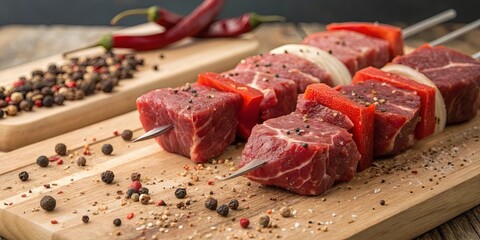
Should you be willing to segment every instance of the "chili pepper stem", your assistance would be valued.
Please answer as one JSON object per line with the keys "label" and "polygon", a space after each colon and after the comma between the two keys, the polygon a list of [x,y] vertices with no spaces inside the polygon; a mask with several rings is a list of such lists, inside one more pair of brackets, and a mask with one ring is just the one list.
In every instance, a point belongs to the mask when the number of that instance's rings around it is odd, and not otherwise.
{"label": "chili pepper stem", "polygon": [[151,9],[131,9],[122,12],[116,15],[111,19],[110,23],[111,25],[115,25],[119,22],[118,21],[128,16],[135,15],[145,15],[149,14],[149,10]]}
{"label": "chili pepper stem", "polygon": [[69,51],[65,52],[62,54],[63,58],[65,58],[72,53],[84,50],[95,47],[97,47],[101,46],[107,50],[109,50],[113,48],[113,39],[111,34],[106,34],[96,43],[79,48]]}
{"label": "chili pepper stem", "polygon": [[282,22],[286,21],[286,18],[282,16],[274,15],[270,15],[264,16],[266,15],[260,15],[255,13],[251,13],[250,23],[252,27],[255,27],[261,24],[261,23],[274,22]]}
{"label": "chili pepper stem", "polygon": [[133,9],[124,11],[120,13],[113,17],[110,23],[111,25],[115,25],[119,22],[118,21],[128,16],[135,15],[147,15],[147,17],[148,21],[152,22],[156,21],[159,17],[159,7],[157,6],[153,6],[146,9]]}

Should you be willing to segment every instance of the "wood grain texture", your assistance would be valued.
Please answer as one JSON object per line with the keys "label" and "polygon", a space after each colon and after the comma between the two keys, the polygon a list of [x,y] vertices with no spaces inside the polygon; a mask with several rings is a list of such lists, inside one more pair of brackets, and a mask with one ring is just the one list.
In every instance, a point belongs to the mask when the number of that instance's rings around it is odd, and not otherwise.
{"label": "wood grain texture", "polygon": [[[216,179],[234,170],[228,164],[205,164],[202,170],[193,170],[197,165],[186,158],[162,151],[152,140],[133,144],[113,135],[114,129],[132,129],[136,137],[142,133],[136,111],[114,118],[10,152],[7,156],[0,156],[0,180],[2,184],[0,195],[0,233],[8,238],[37,239],[91,239],[106,238],[120,230],[121,238],[127,239],[154,235],[170,239],[183,239],[189,236],[221,238],[252,235],[271,239],[278,235],[288,239],[320,237],[330,239],[370,239],[374,238],[391,239],[403,239],[412,238],[479,204],[480,186],[480,116],[465,124],[450,127],[442,134],[419,142],[413,149],[393,158],[378,160],[373,167],[361,173],[350,182],[338,185],[321,197],[302,197],[279,189],[261,186],[242,178],[220,183]],[[129,177],[132,172],[140,172],[155,202],[163,200],[171,205],[167,207],[143,204],[122,198],[130,183]],[[458,221],[441,226],[439,230],[443,238],[454,237],[468,239],[474,237],[474,229],[464,215]],[[240,199],[241,210],[233,211],[225,219],[202,205],[211,190],[220,203],[225,203],[234,198]],[[53,148],[57,142],[65,142],[73,158],[65,157],[63,166],[52,163],[48,168],[39,168],[35,163],[36,157],[42,154],[49,156],[54,155]],[[275,210],[270,216],[278,228],[256,230],[259,217],[269,209]],[[57,200],[57,209],[48,213],[39,208],[39,200],[46,194],[53,195]],[[174,198],[174,191],[178,186],[187,187],[189,204],[185,210],[176,209],[176,203],[187,201]],[[95,154],[88,157],[87,166],[82,168],[75,165],[74,158],[81,153],[86,143]],[[170,213],[169,220],[176,219],[167,232],[159,232],[160,226],[154,225],[167,208]],[[232,159],[232,164],[238,164],[242,145],[232,147],[218,159]],[[100,173],[108,169],[113,170],[116,176],[114,184],[107,185],[98,180]],[[296,215],[290,219],[279,216],[279,209],[285,205],[292,207]],[[114,145],[114,154],[110,156],[101,155],[100,148],[105,142]],[[237,220],[243,217],[251,218],[251,228],[245,230],[240,228]],[[23,170],[30,172],[30,179],[22,183],[16,175]],[[113,227],[112,220],[118,217],[124,222],[120,228]],[[80,217],[87,213],[91,219],[89,224],[82,223]],[[133,220],[127,220],[125,216],[132,211],[136,214]],[[49,189],[42,187],[46,183],[55,184]],[[381,199],[387,201],[385,206],[378,204]],[[50,224],[51,219],[57,220],[60,224]],[[17,161],[10,161],[13,155]],[[207,183],[213,179],[213,186]],[[149,223],[154,226],[146,228]]]}
{"label": "wood grain texture", "polygon": [[[305,31],[298,27],[295,31],[295,26],[287,25],[287,30],[282,30],[282,25],[273,27],[277,30],[284,32],[286,34],[277,34],[275,30],[274,33],[269,33],[271,30],[269,26],[261,27],[255,34],[258,36],[262,36],[260,49],[262,49],[262,51],[266,51],[279,45],[283,43],[282,42],[286,43],[289,41],[282,40],[281,37],[284,36],[289,36],[300,41],[301,35],[296,37],[294,36],[295,32],[301,32]],[[80,149],[85,142],[70,134],[67,134],[59,138],[55,138],[50,141],[44,141],[45,144],[49,145],[49,147],[45,149],[44,147],[30,148],[23,148],[24,150],[20,151],[16,151],[16,153],[24,151],[36,154],[44,153],[53,154],[53,149],[54,144],[58,141],[67,142],[72,149]],[[106,126],[107,131],[101,131],[101,127],[98,125],[93,125],[97,127],[80,129],[77,133],[77,135],[83,136],[87,137],[89,143],[91,142],[91,138],[97,134],[104,136],[97,139],[103,138],[108,139],[112,137],[111,132],[115,129],[111,126],[116,126],[116,128],[120,129],[124,127],[128,127],[128,125],[122,124],[122,121],[112,123],[110,121]],[[456,49],[463,51],[467,53],[466,51],[471,51],[475,52],[476,50],[480,49],[479,43],[477,40],[480,33],[480,30],[476,30],[471,33],[467,34],[464,38],[461,39],[459,43],[455,45]],[[475,231],[471,236],[475,237],[472,239],[478,239],[480,235],[478,220],[480,219],[480,205],[475,207],[460,216],[467,216],[468,222],[462,221],[457,223],[462,224],[471,224],[472,228],[465,227],[464,230],[469,231],[475,228]],[[451,225],[453,221],[456,221],[456,218],[453,219],[436,228],[429,231],[417,238],[418,239],[442,239],[442,236],[447,236],[452,228],[450,227],[443,227],[447,225]],[[428,34],[420,34],[406,41],[413,46],[417,46],[422,43],[426,40],[433,40],[432,35]],[[0,151],[0,158],[9,159],[2,162],[10,163],[9,168],[12,174],[12,179],[15,179],[19,169],[22,169],[22,167],[14,167],[17,165],[14,161],[10,161],[12,157],[8,157],[2,156],[2,153]],[[71,26],[60,26],[58,32],[54,35],[49,31],[50,27],[40,27],[45,34],[48,35],[57,37],[72,28]],[[459,25],[455,24],[448,24],[432,29],[438,37],[440,32],[446,32],[442,29],[449,29],[458,28]],[[0,42],[3,44],[0,44],[0,51],[7,49],[12,47],[12,44],[3,42],[1,42],[1,39],[6,39],[4,34],[2,34],[2,30],[8,27],[2,27],[0,30]],[[264,201],[275,203],[279,201],[287,201],[293,197],[291,196],[285,196],[281,190],[279,195],[282,196],[276,200],[278,201],[272,201],[264,196]],[[21,27],[16,34],[24,33],[26,31],[32,31],[32,29],[36,29],[39,27]],[[59,48],[59,52],[65,49],[73,48],[79,44],[69,46],[69,42],[62,42],[63,46]],[[26,48],[17,48],[16,52],[22,54],[26,56],[32,56],[32,53],[37,53],[35,52],[21,51]],[[235,228],[229,233],[242,237],[248,237],[243,235],[241,231],[236,228]],[[130,225],[130,228],[122,229],[122,234],[126,230],[136,233],[134,236],[140,236],[141,231],[137,232]],[[271,40],[269,37],[270,34],[276,36],[281,39],[276,39]],[[76,213],[77,221],[80,221],[81,215],[83,213]],[[95,33],[95,30],[101,28],[92,27],[88,30]],[[112,228],[108,230],[112,230],[108,233],[115,234],[116,229],[112,227]],[[218,217],[213,213],[209,213],[208,217],[209,216],[213,218]],[[19,158],[15,157],[15,159],[20,159],[25,158],[25,155],[19,155]],[[111,224],[112,219],[108,217],[105,221]],[[466,46],[470,46],[474,46],[470,50],[463,48]],[[277,195],[268,193],[268,197],[272,196],[274,199]],[[314,237],[322,237],[323,231]],[[30,161],[30,164],[34,162],[35,159],[29,159],[26,161]],[[214,232],[215,230],[210,229],[204,232]],[[15,55],[12,55],[11,61],[15,60]],[[309,229],[316,230],[317,225]],[[274,229],[263,229],[264,233],[266,231],[272,230]],[[4,234],[4,230],[0,230],[0,235]],[[157,236],[162,237],[165,235],[158,233]],[[0,61],[0,66],[6,62],[4,61]],[[131,122],[134,123],[139,123],[136,119]],[[169,192],[169,198],[175,199],[171,196],[171,192]],[[279,234],[281,236],[285,236],[281,234],[285,231],[280,231]],[[127,238],[127,236],[121,235],[120,238]],[[253,232],[254,235],[259,236],[257,232]],[[160,198],[163,198],[164,194],[160,194]],[[311,24],[313,25],[322,26],[321,24]],[[54,54],[58,52],[53,52],[46,55]],[[53,172],[55,172],[54,170],[59,170],[55,166]],[[111,194],[115,194],[115,191],[111,191]],[[221,222],[225,224],[229,222],[226,221]],[[149,232],[150,236],[151,235],[156,233]],[[282,218],[277,216],[278,219],[283,220]],[[256,222],[259,219],[252,219]],[[273,190],[273,192],[277,192],[279,190]],[[159,196],[151,195],[155,198]],[[454,232],[453,234],[463,234]],[[223,193],[221,196],[226,198]],[[134,134],[140,134],[138,131]],[[42,182],[48,182],[49,180],[46,180]],[[12,40],[16,38],[8,38]],[[318,203],[323,201],[315,201]],[[348,206],[348,208],[352,208],[352,206]],[[96,219],[94,223],[98,223]],[[113,236],[109,235],[109,239]],[[268,45],[273,43],[275,45]],[[6,156],[13,156],[9,154]],[[90,216],[92,219],[93,217],[91,214]],[[424,232],[428,230],[429,229],[425,229]],[[125,190],[123,187],[120,189]],[[273,206],[279,206],[278,205],[271,205]],[[222,223],[217,226],[223,225]],[[99,31],[105,31],[104,29]],[[183,161],[187,163],[189,161]],[[4,191],[1,188],[0,191]],[[458,205],[456,203],[452,205]],[[231,218],[227,219],[231,221]],[[444,231],[441,229],[447,229]],[[180,234],[184,234],[181,231]],[[420,231],[417,235],[420,235]],[[272,236],[276,236],[273,233]],[[437,225],[430,227],[432,228]],[[50,180],[54,178],[53,176]],[[467,233],[472,234],[472,232]],[[26,43],[28,44],[28,40]],[[8,195],[8,191],[6,194]],[[253,196],[250,197],[254,198]],[[443,220],[446,221],[447,219]]]}
{"label": "wood grain texture", "polygon": [[[219,72],[224,71],[236,65],[241,58],[255,54],[259,43],[250,34],[242,38],[198,40],[186,40],[166,49],[138,53],[138,57],[145,59],[145,66],[141,67],[133,79],[123,80],[113,93],[109,94],[100,93],[86,98],[80,101],[67,101],[64,106],[49,108],[35,108],[35,112],[21,112],[17,116],[0,119],[0,151],[8,151],[93,123],[130,111],[135,109],[135,101],[138,96],[150,90],[170,86],[176,86],[195,81],[198,74],[207,71]],[[34,69],[40,68],[44,69],[50,62],[61,62],[62,58],[58,53],[57,55],[7,69],[0,72],[0,85],[7,85],[15,81],[19,75],[27,75]],[[97,48],[77,55],[93,55],[101,53],[101,49]],[[133,31],[142,31],[151,29],[151,25],[143,25],[134,28]],[[159,64],[159,71],[153,70],[153,65]],[[159,58],[160,53],[164,55],[164,59]]]}

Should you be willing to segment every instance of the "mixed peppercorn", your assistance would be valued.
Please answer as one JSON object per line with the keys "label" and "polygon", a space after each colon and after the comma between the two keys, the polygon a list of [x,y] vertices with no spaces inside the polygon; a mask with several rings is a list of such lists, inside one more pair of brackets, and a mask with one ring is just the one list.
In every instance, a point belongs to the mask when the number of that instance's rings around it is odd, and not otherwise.
{"label": "mixed peppercorn", "polygon": [[137,71],[138,67],[144,64],[143,59],[139,59],[134,55],[116,55],[111,52],[95,57],[89,57],[73,58],[63,65],[50,64],[46,70],[36,70],[32,71],[30,77],[25,76],[21,76],[12,85],[5,87],[0,86],[0,120],[5,116],[15,116],[19,112],[31,112],[34,107],[50,107],[63,105],[66,100],[71,101],[82,100],[85,96],[89,96],[101,91],[108,93],[112,92],[114,88],[118,84],[120,80],[133,78],[134,71]]}

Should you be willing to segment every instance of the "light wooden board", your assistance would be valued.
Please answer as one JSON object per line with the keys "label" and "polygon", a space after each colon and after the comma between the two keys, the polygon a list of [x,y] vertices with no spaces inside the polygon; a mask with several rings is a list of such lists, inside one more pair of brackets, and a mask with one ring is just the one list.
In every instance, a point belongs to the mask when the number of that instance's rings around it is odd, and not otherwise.
{"label": "light wooden board", "polygon": [[[57,106],[53,108],[35,108],[34,112],[21,113],[15,117],[10,117],[0,120],[0,151],[9,151],[25,145],[82,127],[135,109],[135,101],[138,96],[150,90],[168,86],[178,86],[187,82],[194,82],[198,73],[209,71],[219,72],[227,70],[236,65],[240,59],[257,53],[259,42],[249,34],[242,38],[198,40],[199,41],[186,40],[169,48],[139,53],[138,56],[145,59],[145,65],[136,73],[134,79],[120,81],[120,85],[111,94],[99,93],[79,101],[66,101],[65,106]],[[49,63],[62,61],[60,54],[11,68],[0,72],[0,85],[7,85],[15,81],[20,75],[29,75],[32,70],[40,68],[44,70]],[[156,30],[154,26],[147,24],[122,31],[137,32],[152,31]],[[100,53],[102,49],[93,49],[76,55],[94,55]],[[153,71],[153,65],[159,65],[159,71]],[[164,59],[159,58],[160,53],[164,55]]]}
{"label": "light wooden board", "polygon": [[[143,134],[135,111],[13,151],[0,157],[0,182],[0,235],[14,239],[97,239],[114,238],[127,239],[145,237],[150,240],[153,235],[162,239],[206,238],[223,239],[236,237],[245,239],[253,236],[257,239],[271,239],[278,237],[289,239],[311,238],[334,239],[409,239],[423,233],[480,203],[480,116],[467,123],[448,127],[445,132],[418,143],[415,148],[393,158],[377,160],[374,166],[361,173],[352,181],[338,185],[321,197],[302,197],[280,189],[262,186],[242,178],[220,183],[215,179],[234,170],[224,164],[205,164],[203,170],[194,171],[195,164],[186,158],[162,151],[152,140],[131,144],[112,134],[114,130],[133,129],[134,137]],[[43,154],[50,156],[54,154],[53,147],[58,142],[64,142],[73,154],[81,153],[84,145],[88,143],[96,155],[88,158],[87,166],[83,168],[76,166],[72,159],[66,157],[63,165],[52,164],[46,168],[38,168],[35,163],[36,156]],[[130,183],[129,177],[132,172],[142,173],[143,184],[149,188],[154,201],[164,200],[169,206],[142,205],[137,202],[126,201],[126,205],[122,207],[123,195],[117,195],[117,191],[126,191]],[[233,198],[240,200],[240,210],[230,212],[226,219],[203,207],[204,201],[211,191],[220,204],[226,203]],[[168,232],[160,232],[153,215],[158,214],[159,219],[167,208],[170,213],[167,220],[178,218]],[[178,186],[186,187],[191,204],[184,210],[177,209],[176,204],[183,200],[175,199],[174,192]],[[45,194],[53,195],[57,200],[57,208],[52,213],[38,209],[40,199]],[[258,219],[269,209],[274,211],[269,215],[278,228],[259,228]],[[234,145],[218,159],[231,159],[237,165],[242,148]],[[114,184],[108,185],[98,181],[101,172],[109,169],[116,175]],[[278,210],[285,205],[292,206],[296,216],[289,218],[280,217]],[[108,142],[114,146],[114,156],[104,156],[100,151],[101,145]],[[238,219],[248,217],[252,223],[249,229],[243,229],[239,226]],[[21,182],[16,175],[23,170],[30,172],[30,179],[26,182]],[[123,223],[121,227],[113,227],[112,220],[120,217]],[[88,213],[92,222],[86,224],[82,223],[81,216]],[[135,212],[135,218],[126,220],[127,213]],[[43,187],[45,183],[58,184],[49,189]],[[142,230],[137,230],[150,223],[154,226]],[[385,207],[378,204],[382,198],[386,203]],[[50,224],[51,219],[57,220],[59,224]],[[199,181],[192,180],[192,176],[199,176]],[[213,179],[213,186],[207,183]]]}

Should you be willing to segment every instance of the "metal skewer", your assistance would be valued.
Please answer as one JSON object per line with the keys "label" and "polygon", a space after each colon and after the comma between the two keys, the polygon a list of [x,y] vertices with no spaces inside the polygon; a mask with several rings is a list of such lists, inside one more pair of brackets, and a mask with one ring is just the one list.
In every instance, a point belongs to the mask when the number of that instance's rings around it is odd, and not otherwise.
{"label": "metal skewer", "polygon": [[471,56],[476,59],[480,59],[480,51],[476,53]]}
{"label": "metal skewer", "polygon": [[245,165],[229,176],[224,178],[220,179],[220,181],[229,180],[235,178],[251,171],[260,167],[264,166],[267,162],[266,160],[261,160],[255,159],[257,160],[254,160]]}
{"label": "metal skewer", "polygon": [[410,37],[431,27],[435,26],[439,24],[447,21],[456,17],[457,15],[456,11],[453,9],[449,9],[445,11],[428,18],[424,20],[402,29],[402,39],[406,39]]}
{"label": "metal skewer", "polygon": [[466,25],[437,39],[430,42],[429,44],[432,46],[434,46],[445,43],[446,42],[456,38],[480,26],[480,19],[478,19]]}
{"label": "metal skewer", "polygon": [[136,142],[145,140],[149,139],[154,138],[169,131],[169,130],[173,128],[173,124],[170,124],[166,125],[151,129],[151,130],[145,133],[141,136],[132,141],[132,142]]}
{"label": "metal skewer", "polygon": [[[429,43],[430,45],[434,45],[446,42],[455,38],[467,32],[472,30],[480,25],[480,19],[476,21],[466,25],[463,27],[455,31],[444,36]],[[230,176],[220,179],[222,181],[231,179],[242,175],[260,167],[264,166],[267,162],[266,160],[254,160],[245,165],[230,175]],[[480,51],[472,55],[473,58],[480,59]]]}
{"label": "metal skewer", "polygon": [[428,18],[411,26],[407,27],[402,30],[402,34],[404,39],[414,35],[427,29],[456,17],[457,13],[454,9],[450,9],[443,12]]}

